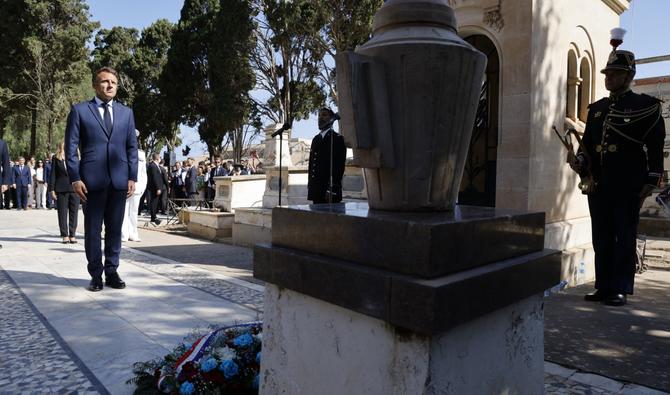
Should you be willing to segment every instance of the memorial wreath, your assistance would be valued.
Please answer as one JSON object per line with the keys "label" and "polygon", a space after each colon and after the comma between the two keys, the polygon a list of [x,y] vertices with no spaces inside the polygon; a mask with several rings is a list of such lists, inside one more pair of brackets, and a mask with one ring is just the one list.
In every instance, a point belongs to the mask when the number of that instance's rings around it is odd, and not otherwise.
{"label": "memorial wreath", "polygon": [[134,377],[127,382],[136,386],[135,394],[217,394],[221,393],[252,394],[258,393],[262,335],[262,322],[255,322],[218,328],[203,334],[196,330],[171,352],[162,358],[146,362],[138,362],[133,365]]}

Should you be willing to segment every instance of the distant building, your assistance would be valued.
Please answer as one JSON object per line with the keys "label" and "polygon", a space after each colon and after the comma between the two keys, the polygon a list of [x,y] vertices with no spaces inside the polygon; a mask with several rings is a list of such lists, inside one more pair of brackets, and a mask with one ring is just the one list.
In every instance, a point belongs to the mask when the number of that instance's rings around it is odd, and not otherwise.
{"label": "distant building", "polygon": [[665,170],[664,181],[667,185],[669,180],[668,175],[670,171],[670,76],[662,76],[658,77],[652,77],[635,80],[633,90],[637,93],[644,93],[658,98],[665,101],[663,104],[663,118],[665,119],[666,135],[664,156],[665,156],[664,166]]}

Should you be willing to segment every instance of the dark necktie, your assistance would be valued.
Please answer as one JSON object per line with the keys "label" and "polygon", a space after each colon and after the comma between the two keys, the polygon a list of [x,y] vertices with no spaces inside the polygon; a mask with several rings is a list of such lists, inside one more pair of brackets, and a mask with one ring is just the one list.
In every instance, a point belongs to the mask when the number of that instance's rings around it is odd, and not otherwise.
{"label": "dark necktie", "polygon": [[103,103],[102,105],[104,109],[104,116],[103,118],[105,127],[108,133],[110,133],[112,129],[113,126],[108,104],[107,103]]}

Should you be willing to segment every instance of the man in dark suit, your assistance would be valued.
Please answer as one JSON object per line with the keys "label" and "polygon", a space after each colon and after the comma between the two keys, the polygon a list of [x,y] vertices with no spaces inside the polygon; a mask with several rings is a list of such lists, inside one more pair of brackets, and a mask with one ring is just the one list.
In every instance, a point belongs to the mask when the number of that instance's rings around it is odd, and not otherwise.
{"label": "man in dark suit", "polygon": [[185,197],[184,186],[184,181],[182,173],[185,171],[182,168],[182,163],[178,160],[175,165],[175,169],[172,175],[172,189],[174,192],[174,197],[178,199],[182,199]]}
{"label": "man in dark suit", "polygon": [[660,100],[647,95],[634,93],[630,89],[636,70],[633,52],[617,50],[611,53],[606,66],[602,71],[605,76],[605,85],[610,95],[590,105],[583,141],[586,150],[580,152],[570,163],[571,168],[585,177],[589,171],[594,181],[593,187],[588,192],[588,201],[592,224],[592,238],[595,255],[596,291],[585,295],[587,301],[599,301],[612,306],[626,305],[628,294],[633,294],[636,253],[636,238],[640,208],[643,202],[659,184],[663,173],[663,151],[665,130]]}
{"label": "man in dark suit", "polygon": [[214,160],[215,165],[210,172],[210,176],[208,180],[208,200],[213,200],[215,196],[216,187],[214,177],[219,177],[228,176],[229,172],[227,168],[223,166],[222,162],[222,158],[220,156],[216,156]]}
{"label": "man in dark suit", "polygon": [[196,200],[197,193],[197,171],[195,165],[195,161],[192,157],[187,159],[189,167],[188,167],[184,184],[185,186],[185,191],[190,205],[194,205]]}
{"label": "man in dark suit", "polygon": [[162,186],[163,182],[161,171],[159,167],[160,156],[157,152],[152,155],[152,161],[147,166],[147,190],[150,195],[150,208],[151,222],[158,225],[162,222],[157,217],[158,208],[163,190]]}
{"label": "man in dark suit", "polygon": [[26,210],[28,203],[28,191],[32,184],[32,178],[30,169],[25,164],[25,158],[19,156],[19,164],[13,167],[14,173],[14,182],[13,186],[17,192],[17,210]]}
{"label": "man in dark suit", "polygon": [[2,209],[3,196],[6,196],[5,193],[8,189],[10,184],[11,178],[10,174],[12,170],[10,166],[9,151],[6,142],[0,138],[0,209]]}
{"label": "man in dark suit", "polygon": [[[88,288],[92,292],[102,291],[103,287],[102,276],[104,271],[107,286],[118,289],[125,288],[126,284],[119,276],[118,272],[122,225],[125,208],[125,202],[134,192],[138,169],[137,144],[133,113],[131,109],[113,100],[117,93],[118,81],[118,74],[113,68],[103,67],[93,74],[93,85],[96,95],[92,100],[73,105],[68,116],[65,135],[65,150],[68,174],[74,190],[85,204],[84,210],[85,248],[88,265],[87,269],[92,278]],[[104,266],[101,246],[101,233],[103,222],[105,226]],[[77,148],[81,153],[81,159],[77,155]]]}
{"label": "man in dark suit", "polygon": [[[44,162],[44,171],[43,169],[44,178],[47,184],[48,185],[49,181],[51,178],[52,164],[51,159],[52,155],[48,155]],[[52,198],[52,193],[51,195],[52,190],[47,186],[47,190],[46,195],[46,209],[50,209],[54,208],[54,202]]]}
{"label": "man in dark suit", "polygon": [[328,108],[322,108],[319,112],[318,121],[320,132],[313,139],[311,144],[308,169],[308,197],[314,204],[325,203],[336,203],[342,201],[342,180],[345,168],[346,150],[343,137],[333,130],[332,126],[336,118],[332,110]]}
{"label": "man in dark suit", "polygon": [[3,202],[4,207],[0,207],[8,210],[11,208],[17,208],[16,198],[17,198],[14,179],[14,164],[10,159],[9,163],[9,167],[7,170],[7,188],[3,194],[4,201]]}
{"label": "man in dark suit", "polygon": [[165,215],[167,211],[168,201],[168,192],[169,178],[166,167],[159,163],[159,168],[161,172],[162,179],[161,190],[161,194],[159,206],[159,212],[164,215]]}

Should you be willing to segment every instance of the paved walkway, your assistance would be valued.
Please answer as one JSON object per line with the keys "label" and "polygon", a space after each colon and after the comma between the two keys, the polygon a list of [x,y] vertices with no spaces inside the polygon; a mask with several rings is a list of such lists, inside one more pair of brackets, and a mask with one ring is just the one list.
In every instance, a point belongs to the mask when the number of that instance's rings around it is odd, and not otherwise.
{"label": "paved walkway", "polygon": [[[129,394],[134,389],[124,383],[132,374],[132,363],[162,356],[194,328],[262,319],[263,286],[250,281],[251,251],[247,249],[148,230],[141,230],[142,243],[126,243],[122,255],[121,274],[129,285],[125,290],[106,289],[98,294],[85,291],[88,281],[82,244],[62,245],[57,235],[55,211],[30,211],[24,212],[0,211],[0,275],[0,297],[3,301],[0,311],[0,393],[96,393]],[[647,387],[606,378],[599,372],[589,373],[546,362],[545,386],[546,394],[662,394]],[[551,305],[565,296],[547,298],[547,316]]]}

